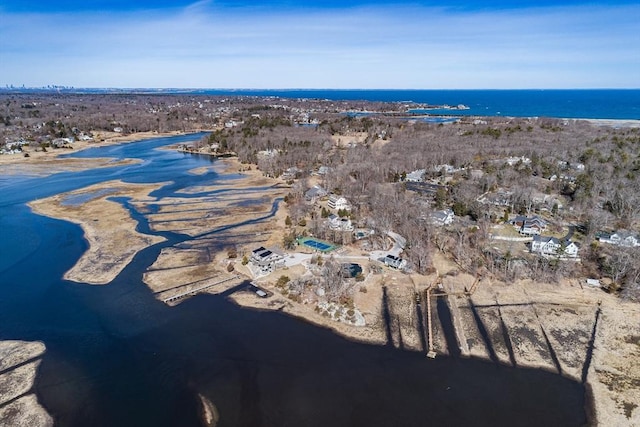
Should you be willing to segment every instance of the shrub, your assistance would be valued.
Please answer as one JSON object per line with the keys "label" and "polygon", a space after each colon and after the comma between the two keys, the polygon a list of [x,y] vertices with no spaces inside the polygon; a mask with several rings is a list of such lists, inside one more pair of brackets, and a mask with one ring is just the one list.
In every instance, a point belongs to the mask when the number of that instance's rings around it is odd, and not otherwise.
{"label": "shrub", "polygon": [[291,279],[287,276],[282,275],[278,279],[275,286],[282,287],[287,284],[290,280]]}

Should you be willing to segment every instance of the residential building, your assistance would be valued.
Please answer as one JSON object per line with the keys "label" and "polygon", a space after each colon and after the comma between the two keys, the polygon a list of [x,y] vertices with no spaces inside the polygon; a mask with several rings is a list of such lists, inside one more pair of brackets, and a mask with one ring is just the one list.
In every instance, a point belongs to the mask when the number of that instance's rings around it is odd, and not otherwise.
{"label": "residential building", "polygon": [[310,202],[314,202],[318,199],[323,197],[327,195],[327,192],[321,186],[317,185],[316,185],[312,187],[305,193],[305,200],[309,201]]}
{"label": "residential building", "polygon": [[510,157],[505,160],[505,163],[509,165],[509,166],[513,166],[519,163],[524,164],[522,165],[527,165],[531,164],[531,159],[528,158],[524,156],[520,156],[522,157]]}
{"label": "residential building", "polygon": [[287,169],[281,176],[281,178],[286,180],[290,179],[294,179],[298,177],[302,172],[303,171],[294,166]]}
{"label": "residential building", "polygon": [[636,247],[640,246],[640,237],[638,234],[625,230],[620,230],[610,234],[608,233],[599,233],[597,237],[600,242],[615,245],[627,247]]}
{"label": "residential building", "polygon": [[390,267],[397,269],[402,269],[406,267],[407,261],[399,257],[389,254],[388,253],[383,260],[384,264]]}
{"label": "residential building", "polygon": [[430,216],[430,221],[431,219],[432,224],[439,226],[450,225],[453,221],[455,216],[453,211],[451,209],[442,210],[433,212]]}
{"label": "residential building", "polygon": [[426,172],[426,169],[419,169],[406,174],[405,179],[406,182],[421,182],[424,180],[424,176]]}
{"label": "residential building", "polygon": [[280,266],[284,265],[284,254],[272,248],[268,249],[260,247],[252,251],[250,263],[257,269],[259,273],[268,274],[276,270]]}
{"label": "residential building", "polygon": [[529,217],[518,215],[510,223],[518,230],[520,234],[529,235],[540,235],[547,227],[547,222],[543,219],[537,216]]}
{"label": "residential building", "polygon": [[331,209],[336,210],[348,210],[352,209],[346,198],[337,195],[331,194],[333,195],[329,195],[327,206]]}
{"label": "residential building", "polygon": [[567,240],[561,240],[554,237],[549,237],[538,235],[534,235],[533,240],[531,243],[531,252],[540,254],[546,256],[562,256],[574,258],[577,257],[579,246],[576,242],[572,242]]}
{"label": "residential building", "polygon": [[350,219],[348,218],[342,218],[334,214],[332,214],[327,218],[327,222],[330,228],[334,230],[349,231],[353,231],[354,228]]}

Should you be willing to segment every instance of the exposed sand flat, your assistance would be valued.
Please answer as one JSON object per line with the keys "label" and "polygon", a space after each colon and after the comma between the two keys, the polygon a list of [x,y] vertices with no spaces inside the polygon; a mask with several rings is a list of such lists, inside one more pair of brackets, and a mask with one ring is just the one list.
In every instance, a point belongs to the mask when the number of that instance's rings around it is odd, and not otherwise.
{"label": "exposed sand flat", "polygon": [[38,342],[12,341],[0,341],[0,425],[22,427],[48,427],[53,425],[53,420],[40,404],[32,390],[40,360],[45,351],[44,343]]}
{"label": "exposed sand flat", "polygon": [[36,158],[25,158],[23,162],[6,162],[7,158],[17,156],[3,155],[0,158],[0,172],[5,175],[16,175],[37,176],[41,177],[63,172],[77,172],[91,169],[123,166],[142,162],[135,159],[126,159],[118,161],[108,158],[81,159],[77,158],[35,157]]}
{"label": "exposed sand flat", "polygon": [[622,303],[605,297],[602,302],[602,311],[598,324],[592,363],[589,370],[588,382],[592,389],[594,400],[596,416],[599,425],[608,426],[640,426],[640,311],[638,304]]}
{"label": "exposed sand flat", "polygon": [[[510,285],[493,281],[490,286],[480,286],[471,299],[456,297],[455,302],[459,308],[463,333],[469,346],[469,357],[489,358],[491,348],[501,363],[510,364],[510,343],[516,365],[523,367],[539,367],[546,370],[558,372],[577,381],[582,381],[583,369],[588,365],[588,354],[597,311],[601,309],[593,351],[593,356],[586,379],[587,385],[592,391],[597,425],[640,425],[640,411],[637,405],[640,400],[640,305],[622,301],[597,289],[583,288],[575,283],[549,284],[522,281]],[[481,328],[485,329],[489,337],[488,344],[480,333]],[[478,317],[473,316],[472,301]]]}
{"label": "exposed sand flat", "polygon": [[[131,260],[138,251],[151,245],[163,241],[162,237],[145,235],[135,230],[137,223],[125,208],[118,203],[107,199],[114,196],[123,196],[138,200],[150,200],[148,194],[163,184],[131,184],[118,181],[110,181],[78,190],[34,201],[29,204],[35,212],[52,217],[68,220],[81,226],[89,243],[89,248],[72,269],[65,274],[65,279],[89,284],[105,284],[110,282]],[[66,198],[85,194],[89,197],[97,194],[97,197],[75,205],[64,204]],[[108,194],[101,194],[105,190],[109,190]]]}

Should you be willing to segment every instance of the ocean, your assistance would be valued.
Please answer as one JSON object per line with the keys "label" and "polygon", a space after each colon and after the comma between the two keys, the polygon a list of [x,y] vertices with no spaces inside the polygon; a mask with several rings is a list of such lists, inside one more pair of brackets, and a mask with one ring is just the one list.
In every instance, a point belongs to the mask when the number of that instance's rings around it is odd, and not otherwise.
{"label": "ocean", "polygon": [[[461,116],[551,117],[556,118],[640,120],[640,89],[535,89],[491,90],[481,89],[467,90],[361,89],[210,89],[168,88],[65,88],[55,93],[97,94],[102,93],[131,94],[161,94],[243,96],[254,96],[352,101],[410,102],[422,104],[456,106],[462,104],[470,108],[465,110],[429,110],[428,113],[434,115]],[[49,89],[10,89],[8,93],[52,93]],[[2,93],[8,89],[0,89]]]}
{"label": "ocean", "polygon": [[556,118],[640,120],[640,89],[548,90],[346,90],[320,89],[288,89],[276,90],[240,89],[236,90],[219,89],[215,90],[194,90],[187,93],[219,95],[271,96],[290,98],[302,98],[325,99],[338,101],[347,100],[358,100],[392,102],[412,102],[424,104],[456,106],[460,104],[467,106],[469,110],[429,110],[431,114],[464,116],[552,117]]}

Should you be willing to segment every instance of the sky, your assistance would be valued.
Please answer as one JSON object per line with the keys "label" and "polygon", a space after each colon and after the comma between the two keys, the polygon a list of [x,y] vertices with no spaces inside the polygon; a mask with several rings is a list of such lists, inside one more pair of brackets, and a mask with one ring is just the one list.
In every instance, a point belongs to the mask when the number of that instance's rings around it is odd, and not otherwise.
{"label": "sky", "polygon": [[281,0],[248,1],[218,0],[187,1],[177,0],[0,0],[0,85],[36,87],[59,85],[80,88],[214,88],[457,89],[593,88],[640,88],[640,2],[627,0],[590,2],[574,0],[539,0],[431,1],[417,0],[395,1],[347,0],[307,1]]}

